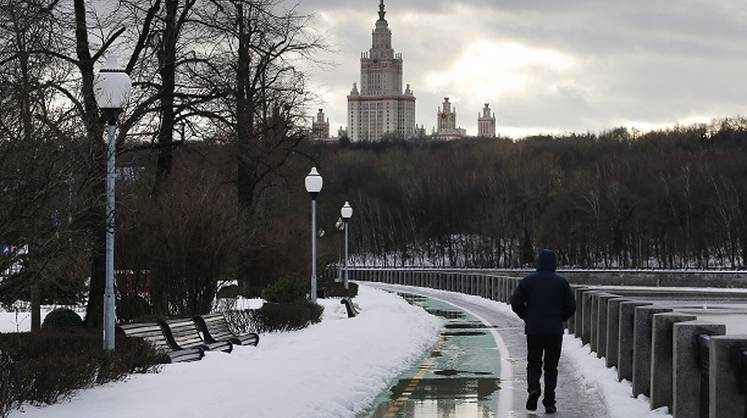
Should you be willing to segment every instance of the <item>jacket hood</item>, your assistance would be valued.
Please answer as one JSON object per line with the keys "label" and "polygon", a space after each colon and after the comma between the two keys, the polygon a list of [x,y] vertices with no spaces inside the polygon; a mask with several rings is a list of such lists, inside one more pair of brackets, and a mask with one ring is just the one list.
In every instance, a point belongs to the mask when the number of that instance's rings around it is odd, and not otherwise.
{"label": "jacket hood", "polygon": [[537,271],[546,271],[555,272],[557,268],[557,258],[554,252],[550,250],[544,250],[538,255],[537,267]]}

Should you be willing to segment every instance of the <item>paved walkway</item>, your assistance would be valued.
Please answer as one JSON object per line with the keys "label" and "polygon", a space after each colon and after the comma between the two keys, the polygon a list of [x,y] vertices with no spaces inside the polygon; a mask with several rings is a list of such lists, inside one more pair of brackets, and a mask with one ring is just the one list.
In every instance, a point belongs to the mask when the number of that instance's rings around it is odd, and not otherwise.
{"label": "paved walkway", "polygon": [[[524,408],[526,393],[526,345],[522,322],[514,315],[477,304],[462,295],[419,288],[411,288],[365,283],[382,289],[403,293],[406,298],[432,312],[448,318],[440,339],[436,346],[418,365],[402,374],[389,393],[382,394],[377,401],[377,408],[363,416],[372,418],[413,417],[455,417],[462,418],[481,417],[536,417],[544,415],[544,409],[541,405],[536,413],[529,413]],[[558,413],[551,416],[558,418],[607,418],[606,409],[598,393],[585,386],[567,359],[561,357],[557,398]],[[507,362],[501,362],[500,347],[508,355]],[[511,364],[511,370],[501,370],[501,364]],[[498,331],[500,341],[496,343],[492,331]],[[500,379],[507,375],[512,377]]]}

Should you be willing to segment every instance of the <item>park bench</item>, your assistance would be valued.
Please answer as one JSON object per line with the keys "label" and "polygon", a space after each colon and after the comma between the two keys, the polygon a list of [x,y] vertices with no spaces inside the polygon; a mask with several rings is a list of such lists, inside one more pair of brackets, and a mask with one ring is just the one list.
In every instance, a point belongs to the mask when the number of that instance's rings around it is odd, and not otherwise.
{"label": "park bench", "polygon": [[345,305],[346,310],[347,312],[348,318],[352,318],[356,317],[359,313],[359,311],[350,298],[344,298],[341,300],[341,304]]}
{"label": "park bench", "polygon": [[206,342],[212,343],[222,341],[228,341],[234,344],[241,345],[252,345],[257,346],[259,341],[259,336],[255,333],[250,333],[238,335],[233,333],[230,329],[224,315],[220,313],[215,313],[196,317],[195,316],[194,320],[203,336]]}
{"label": "park bench", "polygon": [[209,342],[202,339],[194,321],[191,319],[178,319],[172,320],[161,321],[164,328],[168,330],[168,342],[173,349],[181,349],[200,348],[207,351],[221,351],[229,353],[233,350],[233,344],[228,341]]}
{"label": "park bench", "polygon": [[127,337],[136,338],[141,338],[152,345],[158,351],[167,355],[171,363],[194,361],[200,360],[204,355],[204,351],[200,348],[178,349],[173,349],[169,344],[163,328],[157,323],[132,323],[130,324],[122,324],[117,327],[117,332]]}

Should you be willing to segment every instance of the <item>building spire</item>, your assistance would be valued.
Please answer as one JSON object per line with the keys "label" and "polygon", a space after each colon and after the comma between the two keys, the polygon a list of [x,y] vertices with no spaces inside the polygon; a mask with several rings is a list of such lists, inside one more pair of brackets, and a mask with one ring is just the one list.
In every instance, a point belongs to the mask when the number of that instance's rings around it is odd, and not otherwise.
{"label": "building spire", "polygon": [[379,11],[379,16],[380,20],[385,20],[385,13],[386,15],[384,0],[380,0]]}

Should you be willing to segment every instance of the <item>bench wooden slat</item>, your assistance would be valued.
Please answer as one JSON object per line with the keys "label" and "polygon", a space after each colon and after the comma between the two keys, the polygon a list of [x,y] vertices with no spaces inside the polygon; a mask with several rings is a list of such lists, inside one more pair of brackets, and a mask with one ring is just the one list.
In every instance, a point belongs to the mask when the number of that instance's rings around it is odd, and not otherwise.
{"label": "bench wooden slat", "polygon": [[255,333],[250,333],[242,335],[236,335],[231,331],[225,318],[221,312],[195,317],[195,322],[205,338],[205,340],[210,342],[225,341],[229,341],[234,344],[241,345],[252,345],[257,346],[259,341],[259,336]]}
{"label": "bench wooden slat", "polygon": [[184,350],[172,348],[168,341],[163,328],[158,323],[133,323],[131,324],[122,324],[117,327],[119,333],[131,338],[141,338],[152,345],[157,351],[165,353],[169,358],[172,363],[178,362],[195,361],[200,360],[204,355],[203,349],[197,348],[193,348]]}
{"label": "bench wooden slat", "polygon": [[162,323],[169,332],[170,337],[168,341],[171,346],[176,349],[181,349],[198,348],[209,351],[222,351],[230,353],[233,348],[233,344],[229,341],[212,341],[209,339],[203,339],[195,323],[192,319],[181,319],[179,320],[167,320]]}

